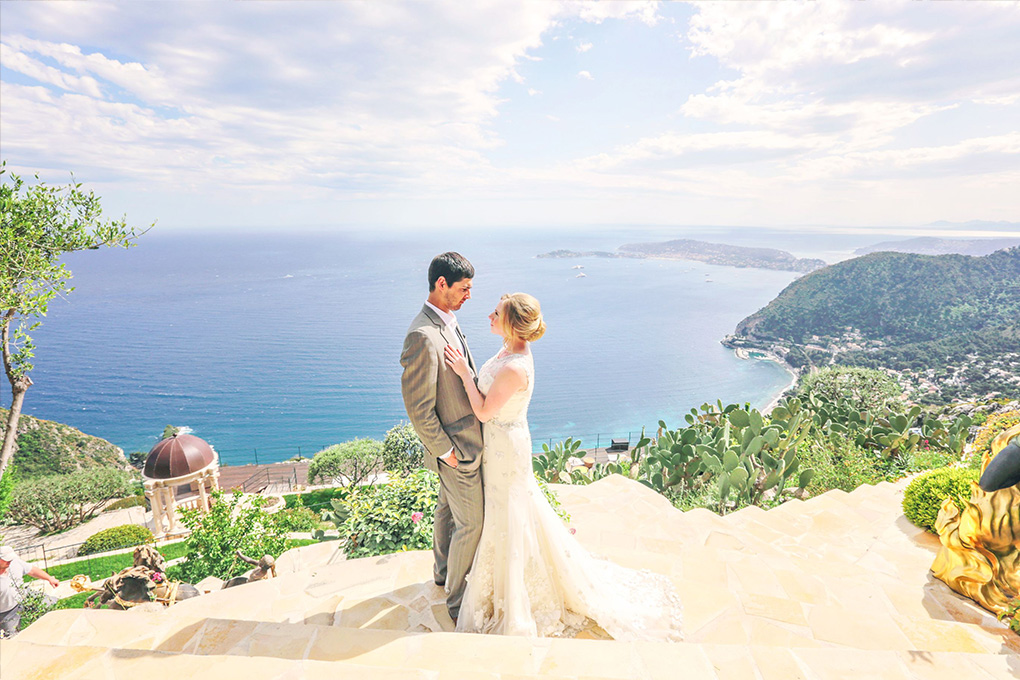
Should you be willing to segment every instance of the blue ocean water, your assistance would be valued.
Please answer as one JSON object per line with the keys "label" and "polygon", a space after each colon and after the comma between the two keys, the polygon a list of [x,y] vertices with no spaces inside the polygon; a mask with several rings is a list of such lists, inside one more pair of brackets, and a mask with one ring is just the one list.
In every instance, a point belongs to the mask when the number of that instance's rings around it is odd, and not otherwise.
{"label": "blue ocean water", "polygon": [[399,356],[405,330],[427,296],[427,262],[438,252],[456,248],[476,266],[473,295],[457,316],[479,363],[499,349],[500,340],[489,333],[487,315],[503,292],[527,291],[541,300],[549,331],[533,348],[537,375],[529,422],[536,445],[575,435],[590,447],[612,436],[632,436],[663,419],[675,426],[689,408],[717,399],[763,406],[789,383],[790,375],[775,363],[740,360],[718,343],[742,318],[765,305],[796,277],[794,273],[712,266],[693,262],[625,259],[540,259],[533,256],[556,248],[613,250],[623,242],[669,237],[629,232],[504,234],[410,235],[320,234],[170,234],[153,231],[130,250],[101,250],[75,254],[67,259],[77,289],[65,300],[54,301],[42,327],[36,331],[36,365],[24,412],[68,424],[111,441],[126,451],[149,450],[166,424],[185,425],[214,445],[226,464],[281,460],[355,437],[378,437],[406,417],[401,400]]}

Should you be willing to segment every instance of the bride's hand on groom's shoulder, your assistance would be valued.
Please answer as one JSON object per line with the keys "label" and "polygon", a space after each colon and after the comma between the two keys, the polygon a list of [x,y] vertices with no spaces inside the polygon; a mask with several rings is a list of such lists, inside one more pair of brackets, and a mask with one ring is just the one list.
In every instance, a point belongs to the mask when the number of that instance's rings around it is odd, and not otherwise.
{"label": "bride's hand on groom's shoulder", "polygon": [[469,377],[470,373],[466,359],[460,350],[455,348],[451,345],[447,345],[445,349],[445,360],[448,366],[459,376],[463,378]]}

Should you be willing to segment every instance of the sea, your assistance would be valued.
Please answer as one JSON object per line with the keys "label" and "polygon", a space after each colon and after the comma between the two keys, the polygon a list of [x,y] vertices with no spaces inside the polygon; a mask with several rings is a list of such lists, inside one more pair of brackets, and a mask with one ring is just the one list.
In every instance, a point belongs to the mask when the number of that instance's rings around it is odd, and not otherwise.
{"label": "sea", "polygon": [[799,257],[846,258],[853,247],[887,239],[887,234],[851,235],[841,238],[788,231],[661,228],[642,231],[624,227],[581,230],[390,233],[373,231],[257,233],[151,230],[132,248],[88,251],[67,256],[75,291],[53,301],[42,326],[32,333],[38,349],[23,412],[67,424],[116,444],[126,452],[149,451],[167,424],[186,427],[215,447],[223,464],[268,463],[312,454],[328,445],[361,437],[379,438],[407,418],[401,401],[399,355],[406,330],[427,296],[427,267],[433,255],[450,249],[462,252],[476,267],[472,297],[457,315],[478,364],[499,350],[501,340],[489,332],[487,316],[504,292],[525,291],[540,299],[547,325],[546,335],[532,346],[537,380],[528,420],[536,450],[573,436],[585,447],[605,446],[611,438],[636,438],[662,421],[676,428],[690,409],[716,400],[762,407],[791,385],[791,374],[775,362],[739,359],[719,342],[742,319],[767,304],[799,275],[791,272],[717,266],[691,261],[592,258],[562,259],[535,257],[555,249],[614,251],[622,243],[686,238],[785,248]]}

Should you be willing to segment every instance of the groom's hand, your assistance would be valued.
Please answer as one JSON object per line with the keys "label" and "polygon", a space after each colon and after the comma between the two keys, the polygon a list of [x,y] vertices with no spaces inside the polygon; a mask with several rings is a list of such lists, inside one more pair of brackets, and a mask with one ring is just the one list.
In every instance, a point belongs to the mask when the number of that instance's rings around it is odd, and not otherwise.
{"label": "groom's hand", "polygon": [[449,454],[445,457],[441,458],[446,464],[452,468],[456,468],[458,465],[458,461],[455,453],[452,449]]}

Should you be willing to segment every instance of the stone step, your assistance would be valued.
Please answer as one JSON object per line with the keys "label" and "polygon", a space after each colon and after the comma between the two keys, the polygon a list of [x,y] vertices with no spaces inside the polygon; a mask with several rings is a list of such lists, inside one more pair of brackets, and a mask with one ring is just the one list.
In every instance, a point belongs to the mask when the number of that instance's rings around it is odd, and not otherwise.
{"label": "stone step", "polygon": [[[748,645],[625,643],[449,634],[392,636],[377,631],[350,635],[339,629],[324,629],[321,636],[299,637],[264,630],[245,637],[198,640],[190,650],[156,649],[81,644],[71,647],[17,639],[0,641],[0,676],[14,678],[58,678],[70,680],[153,677],[215,677],[223,680],[295,677],[340,680],[355,678],[423,680],[568,680],[622,680],[626,678],[703,680],[759,678],[764,680],[862,678],[891,678],[999,680],[1015,677],[1015,656],[955,652],[871,651],[832,647],[790,648]],[[453,637],[457,646],[446,642]]]}

